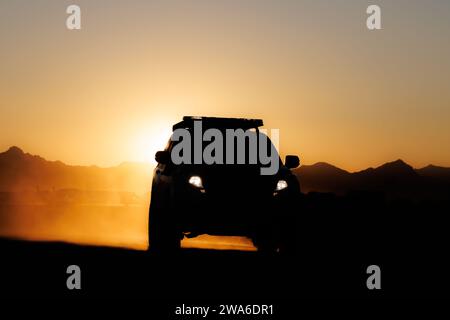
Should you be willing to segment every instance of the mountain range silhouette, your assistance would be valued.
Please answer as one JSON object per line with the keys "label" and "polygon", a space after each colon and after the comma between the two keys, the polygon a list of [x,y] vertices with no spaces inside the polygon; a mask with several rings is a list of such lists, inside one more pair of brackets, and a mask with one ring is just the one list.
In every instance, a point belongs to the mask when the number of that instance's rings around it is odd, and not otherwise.
{"label": "mountain range silhouette", "polygon": [[20,148],[14,146],[9,148],[6,152],[0,153],[0,192],[49,190],[64,189],[98,190],[113,191],[125,191],[134,192],[142,194],[148,191],[150,187],[152,168],[150,164],[126,162],[114,167],[107,168],[103,168],[95,166],[77,166],[67,165],[60,161],[48,161],[39,156],[26,153]]}
{"label": "mountain range silhouette", "polygon": [[390,197],[405,197],[410,198],[415,197],[431,199],[448,199],[450,187],[450,168],[429,165],[423,168],[415,169],[411,166],[400,159],[395,161],[386,163],[376,168],[370,168],[352,173],[323,162],[320,162],[313,165],[305,165],[295,170],[295,172],[300,179],[303,192],[330,192],[341,195],[357,192],[375,192],[382,193]]}
{"label": "mountain range silhouette", "polygon": [[[14,146],[9,148],[6,152],[0,153],[0,191],[6,192],[15,191],[26,191],[66,189],[121,191],[135,192],[141,194],[148,192],[151,184],[152,164],[126,162],[114,167],[102,168],[95,166],[77,166],[67,165],[60,161],[48,161],[39,156],[26,153],[18,147]],[[374,168],[370,168],[356,172],[349,172],[324,162],[319,162],[312,165],[304,165],[294,171],[299,178],[303,192],[329,192],[337,194],[346,194],[354,192],[380,192],[391,196],[410,197],[423,196],[437,198],[448,197],[450,186],[450,168],[429,165],[422,168],[416,169],[399,159]]]}

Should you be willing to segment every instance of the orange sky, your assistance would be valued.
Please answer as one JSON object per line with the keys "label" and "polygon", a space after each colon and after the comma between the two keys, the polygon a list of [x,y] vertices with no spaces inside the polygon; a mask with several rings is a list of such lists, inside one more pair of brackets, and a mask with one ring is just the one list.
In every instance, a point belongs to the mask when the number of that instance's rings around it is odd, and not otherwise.
{"label": "orange sky", "polygon": [[65,26],[66,8],[72,1],[36,1],[0,1],[0,151],[16,144],[30,153],[72,164],[115,165],[123,161],[146,161],[152,159],[154,151],[167,140],[172,124],[186,114],[264,118],[267,128],[280,128],[281,152],[299,154],[304,163],[326,161],[349,170],[356,170],[400,158],[417,167],[431,163],[450,166],[450,18],[450,1],[376,1],[382,8],[382,31],[368,31],[365,26],[367,1],[189,1],[75,1],[82,8],[82,31],[68,31]]}

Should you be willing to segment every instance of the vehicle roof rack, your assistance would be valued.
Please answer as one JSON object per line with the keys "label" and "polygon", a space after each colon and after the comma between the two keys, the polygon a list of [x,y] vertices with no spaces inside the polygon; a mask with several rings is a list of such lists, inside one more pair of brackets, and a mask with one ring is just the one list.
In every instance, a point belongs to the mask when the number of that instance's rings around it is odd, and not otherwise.
{"label": "vehicle roof rack", "polygon": [[259,127],[263,126],[263,120],[259,119],[232,118],[212,117],[194,116],[184,116],[182,121],[172,126],[174,130],[181,128],[188,129],[193,127],[195,121],[202,121],[202,128],[218,128],[243,129],[245,130],[253,128],[257,129]]}

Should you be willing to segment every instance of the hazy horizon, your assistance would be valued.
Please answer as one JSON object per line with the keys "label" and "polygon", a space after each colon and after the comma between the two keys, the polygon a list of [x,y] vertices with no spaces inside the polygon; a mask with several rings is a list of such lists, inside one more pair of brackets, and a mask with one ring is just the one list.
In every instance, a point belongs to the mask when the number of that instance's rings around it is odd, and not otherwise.
{"label": "hazy horizon", "polygon": [[[23,152],[32,156],[38,156],[49,162],[62,162],[64,165],[78,167],[76,166],[92,167],[96,167],[102,169],[106,169],[118,167],[122,165],[130,164],[141,165],[147,165],[152,167],[156,166],[156,162],[143,161],[139,161],[125,160],[119,163],[106,166],[102,166],[94,164],[88,165],[72,163],[67,163],[58,159],[49,159],[41,155],[31,153],[17,145],[13,145],[4,150],[0,150],[0,154],[6,152],[12,148],[19,148]],[[383,165],[387,163],[398,161],[402,161],[416,169],[420,169],[430,165],[435,166],[442,167],[433,163],[430,163],[424,166],[420,167],[416,167],[411,165],[410,162],[404,159],[396,158],[398,159],[392,159],[382,163],[377,164],[372,167],[378,167]],[[321,163],[325,163],[347,171],[351,173],[357,172],[361,170],[348,170],[344,168],[337,166],[333,163],[328,162],[324,161],[318,161],[311,163],[301,163],[300,167],[301,166],[310,166],[315,165]],[[370,168],[369,166],[360,169],[362,170]],[[441,166],[446,168],[450,168],[450,167]]]}

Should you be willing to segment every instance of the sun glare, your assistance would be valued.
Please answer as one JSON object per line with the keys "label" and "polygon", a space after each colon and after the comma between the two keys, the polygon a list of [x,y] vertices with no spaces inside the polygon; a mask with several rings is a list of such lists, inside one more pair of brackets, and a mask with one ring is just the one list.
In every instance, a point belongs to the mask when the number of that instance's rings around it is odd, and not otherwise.
{"label": "sun glare", "polygon": [[147,130],[142,130],[142,132],[138,133],[134,139],[133,158],[137,161],[141,162],[156,163],[154,157],[156,152],[163,149],[166,145],[171,133],[170,126],[166,127],[167,128],[157,127],[150,128]]}

